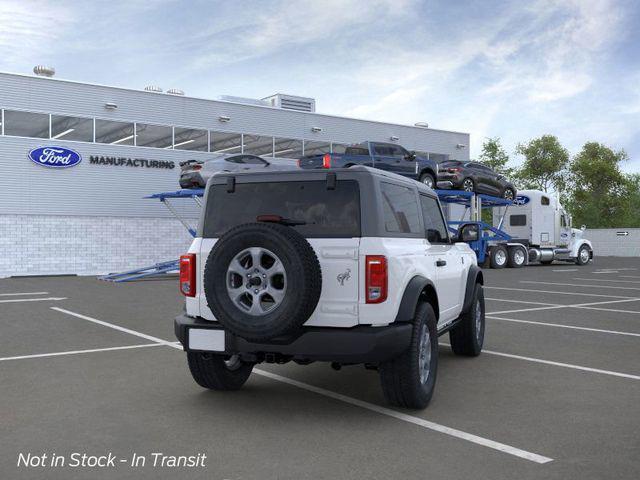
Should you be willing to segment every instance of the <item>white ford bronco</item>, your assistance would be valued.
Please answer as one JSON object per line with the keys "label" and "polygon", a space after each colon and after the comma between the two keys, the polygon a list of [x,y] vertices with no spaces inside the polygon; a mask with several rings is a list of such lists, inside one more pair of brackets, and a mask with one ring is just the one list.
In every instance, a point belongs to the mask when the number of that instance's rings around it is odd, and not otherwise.
{"label": "white ford bronco", "polygon": [[393,405],[411,408],[425,408],[434,392],[438,358],[438,336],[449,331],[452,349],[458,355],[477,356],[482,349],[485,327],[482,271],[477,267],[475,254],[468,245],[451,239],[435,192],[415,180],[361,166],[343,169],[221,174],[212,177],[207,184],[198,232],[187,254],[180,257],[180,289],[186,298],[186,312],[175,319],[175,332],[187,354],[189,368],[195,381],[203,387],[216,390],[238,390],[247,380],[255,363],[306,363],[328,361],[338,370],[342,365],[362,364],[379,372],[385,398]]}

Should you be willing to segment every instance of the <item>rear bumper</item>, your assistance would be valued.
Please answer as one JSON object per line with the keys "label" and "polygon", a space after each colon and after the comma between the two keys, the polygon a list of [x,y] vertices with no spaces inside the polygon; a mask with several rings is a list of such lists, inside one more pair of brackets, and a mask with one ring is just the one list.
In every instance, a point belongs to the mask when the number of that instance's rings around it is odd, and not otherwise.
{"label": "rear bumper", "polygon": [[227,355],[240,354],[254,356],[260,361],[272,354],[286,359],[316,361],[325,361],[345,363],[375,363],[395,358],[406,350],[409,346],[413,326],[408,323],[397,323],[383,327],[360,326],[349,328],[305,327],[300,335],[294,338],[274,339],[268,343],[255,343],[236,336],[225,330],[218,323],[182,315],[176,317],[174,323],[176,336],[186,351],[203,351],[189,349],[189,332],[194,329],[215,330],[224,331],[224,351],[219,350],[214,352]]}

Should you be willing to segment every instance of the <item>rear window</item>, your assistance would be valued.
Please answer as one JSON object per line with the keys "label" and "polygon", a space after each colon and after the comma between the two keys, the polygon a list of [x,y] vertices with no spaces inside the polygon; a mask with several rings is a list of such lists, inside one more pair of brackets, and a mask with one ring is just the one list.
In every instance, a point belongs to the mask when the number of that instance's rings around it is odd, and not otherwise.
{"label": "rear window", "polygon": [[227,185],[212,185],[209,191],[203,228],[203,237],[208,238],[217,238],[233,227],[241,224],[256,222],[259,215],[277,215],[290,220],[307,223],[291,227],[307,238],[330,237],[360,237],[360,203],[358,182],[354,180],[338,180],[334,190],[328,190],[326,181],[308,181],[261,183],[237,183],[234,192],[227,192]]}
{"label": "rear window", "polygon": [[346,155],[350,155],[357,156],[355,155],[367,156],[369,155],[369,151],[367,147],[365,146],[351,146],[353,147],[348,147],[344,150]]}

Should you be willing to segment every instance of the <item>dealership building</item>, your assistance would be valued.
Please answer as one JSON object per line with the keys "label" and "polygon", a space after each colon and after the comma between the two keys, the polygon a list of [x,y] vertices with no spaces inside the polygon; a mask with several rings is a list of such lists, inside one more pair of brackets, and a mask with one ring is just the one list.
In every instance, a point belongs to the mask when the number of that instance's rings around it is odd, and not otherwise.
{"label": "dealership building", "polygon": [[[179,162],[192,159],[206,160],[221,153],[246,153],[295,159],[308,154],[343,151],[346,145],[366,140],[396,143],[437,160],[469,158],[469,134],[432,129],[423,124],[410,126],[355,119],[316,113],[314,99],[278,94],[259,100],[229,97],[214,100],[190,97],[179,90],[163,91],[155,86],[137,90],[54,79],[49,68],[36,67],[37,76],[0,73],[0,206],[0,276],[67,274],[91,275],[126,270],[176,258],[190,243],[190,234],[160,201],[143,198],[151,194],[178,190]],[[195,226],[199,207],[189,199],[173,202],[179,214]],[[59,155],[64,168],[52,168],[46,161]]]}

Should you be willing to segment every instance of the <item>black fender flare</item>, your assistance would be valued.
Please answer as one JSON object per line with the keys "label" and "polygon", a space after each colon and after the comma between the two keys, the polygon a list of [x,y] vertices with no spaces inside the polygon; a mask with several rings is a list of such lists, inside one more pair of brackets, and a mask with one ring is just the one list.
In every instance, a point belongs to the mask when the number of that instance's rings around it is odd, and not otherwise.
{"label": "black fender flare", "polygon": [[466,284],[465,292],[465,296],[463,306],[461,313],[466,313],[470,309],[473,297],[475,287],[476,283],[484,284],[483,274],[481,269],[475,265],[471,265],[469,269]]}
{"label": "black fender flare", "polygon": [[[414,276],[407,285],[404,292],[397,315],[396,314],[395,322],[412,322],[414,317],[417,306],[425,289],[430,287],[433,291],[434,295],[436,294],[435,286],[431,280],[421,276]],[[434,309],[437,318],[439,318],[439,313],[437,297],[436,295]]]}

